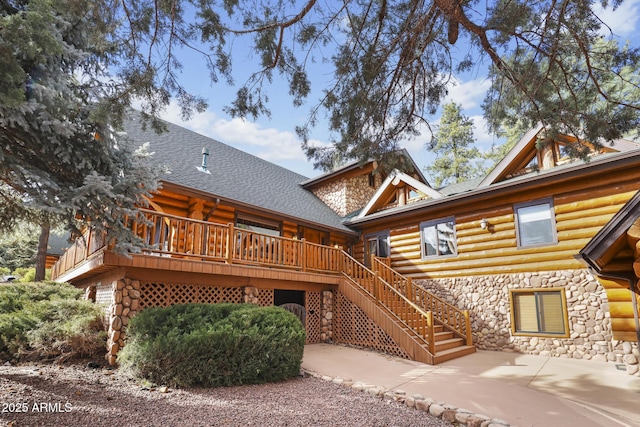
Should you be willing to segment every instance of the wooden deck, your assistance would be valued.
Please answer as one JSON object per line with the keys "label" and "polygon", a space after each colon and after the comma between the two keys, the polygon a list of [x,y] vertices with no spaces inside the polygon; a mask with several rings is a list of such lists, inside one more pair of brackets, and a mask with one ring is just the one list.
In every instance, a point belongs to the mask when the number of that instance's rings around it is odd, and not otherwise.
{"label": "wooden deck", "polygon": [[468,312],[460,310],[420,288],[413,286],[411,280],[394,271],[388,264],[388,260],[372,259],[372,269],[365,266],[339,248],[324,246],[300,240],[262,234],[234,227],[193,220],[144,210],[129,223],[140,240],[142,251],[136,254],[119,255],[110,250],[101,236],[89,233],[75,243],[58,261],[52,269],[52,279],[59,281],[67,281],[79,284],[93,280],[99,275],[120,274],[124,271],[133,277],[144,277],[146,281],[162,283],[180,283],[186,280],[192,284],[233,287],[252,286],[258,288],[272,288],[311,291],[337,289],[357,305],[414,360],[434,364],[474,352]]}
{"label": "wooden deck", "polygon": [[340,279],[341,250],[301,240],[285,238],[257,233],[236,227],[232,224],[224,225],[189,219],[141,209],[139,216],[129,220],[142,248],[139,254],[118,255],[109,250],[102,236],[89,231],[67,251],[52,268],[52,279],[59,281],[81,281],[117,268],[125,267],[129,270],[145,270],[145,277],[159,277],[165,280],[178,279],[188,273],[200,283],[211,283],[214,276],[225,276],[241,283],[250,279],[254,282],[261,280],[276,280],[293,283],[337,285]]}

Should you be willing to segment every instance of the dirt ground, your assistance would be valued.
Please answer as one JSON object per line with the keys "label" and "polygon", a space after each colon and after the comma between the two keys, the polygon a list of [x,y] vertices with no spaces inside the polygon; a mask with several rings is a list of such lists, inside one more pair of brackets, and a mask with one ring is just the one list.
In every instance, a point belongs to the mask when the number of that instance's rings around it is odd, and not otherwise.
{"label": "dirt ground", "polygon": [[122,377],[117,370],[104,367],[91,368],[84,364],[74,364],[65,366],[33,364],[17,366],[0,366],[0,426],[89,426],[93,427],[138,426],[400,426],[426,426],[441,427],[449,424],[424,412],[408,408],[402,404],[388,401],[314,377],[301,377],[275,384],[209,389],[172,389],[165,387],[154,387]]}

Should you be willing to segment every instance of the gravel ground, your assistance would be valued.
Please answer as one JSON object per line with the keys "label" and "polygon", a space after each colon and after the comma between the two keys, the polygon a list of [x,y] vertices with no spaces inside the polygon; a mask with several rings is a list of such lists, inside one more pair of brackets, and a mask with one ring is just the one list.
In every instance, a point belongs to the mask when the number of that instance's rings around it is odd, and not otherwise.
{"label": "gravel ground", "polygon": [[59,366],[55,365],[30,365],[26,366],[0,366],[0,426],[92,426],[299,426],[424,426],[443,427],[451,424],[421,411],[410,409],[399,403],[386,401],[355,390],[313,377],[298,378],[276,384],[210,389],[182,389],[149,388],[127,379],[114,370],[102,368],[93,369],[80,365]]}

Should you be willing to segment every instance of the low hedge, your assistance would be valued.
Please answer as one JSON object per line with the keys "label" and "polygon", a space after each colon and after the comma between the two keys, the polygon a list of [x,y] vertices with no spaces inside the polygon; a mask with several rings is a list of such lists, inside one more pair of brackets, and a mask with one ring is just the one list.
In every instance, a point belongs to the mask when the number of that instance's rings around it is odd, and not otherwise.
{"label": "low hedge", "polygon": [[61,361],[65,358],[103,356],[106,349],[106,334],[102,322],[102,308],[88,301],[82,300],[82,291],[68,284],[50,283],[13,283],[0,285],[0,360],[36,360],[57,359]]}
{"label": "low hedge", "polygon": [[154,383],[182,387],[198,386],[209,387],[255,384],[278,381],[299,375],[305,340],[305,328],[294,314],[278,307],[259,307],[254,305],[225,303],[221,304],[185,304],[145,309],[136,315],[128,324],[126,344],[118,356],[120,369],[131,376]]}

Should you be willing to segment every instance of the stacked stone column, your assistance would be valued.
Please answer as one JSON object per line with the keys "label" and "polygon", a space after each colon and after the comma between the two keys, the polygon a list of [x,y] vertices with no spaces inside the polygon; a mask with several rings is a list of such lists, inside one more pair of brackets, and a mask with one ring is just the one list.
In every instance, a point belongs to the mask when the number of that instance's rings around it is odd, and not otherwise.
{"label": "stacked stone column", "polygon": [[259,299],[258,297],[259,291],[256,287],[248,286],[244,288],[243,303],[247,303],[257,305],[259,305]]}
{"label": "stacked stone column", "polygon": [[321,310],[321,337],[320,335],[321,342],[327,342],[332,340],[333,336],[333,291],[322,291],[321,296],[322,301]]}
{"label": "stacked stone column", "polygon": [[108,337],[107,346],[108,348],[107,359],[110,365],[115,365],[117,352],[124,346],[125,334],[125,330],[130,320],[140,309],[140,285],[139,281],[126,278],[113,282],[113,298],[108,315]]}

